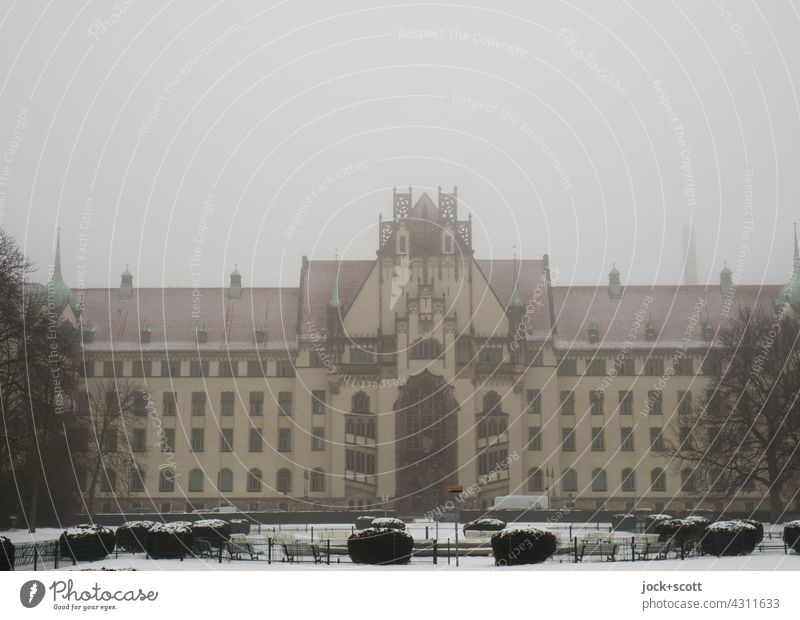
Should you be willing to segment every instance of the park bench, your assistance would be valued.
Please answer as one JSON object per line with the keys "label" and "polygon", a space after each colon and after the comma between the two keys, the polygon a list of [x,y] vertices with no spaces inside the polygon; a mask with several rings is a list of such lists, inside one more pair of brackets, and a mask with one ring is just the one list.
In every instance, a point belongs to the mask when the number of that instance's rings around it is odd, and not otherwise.
{"label": "park bench", "polygon": [[662,542],[645,539],[638,541],[634,544],[634,553],[637,559],[643,560],[656,559],[666,559],[673,546],[671,540]]}
{"label": "park bench", "polygon": [[282,544],[284,555],[284,560],[290,563],[302,561],[303,558],[313,558],[314,563],[321,563],[323,559],[318,546],[313,544],[301,542],[286,542]]}
{"label": "park bench", "polygon": [[607,561],[612,562],[616,560],[616,554],[618,546],[616,543],[608,541],[598,541],[596,542],[586,542],[581,545],[579,543],[579,561],[583,561],[584,556],[598,556]]}
{"label": "park bench", "polygon": [[252,544],[246,541],[232,539],[232,540],[227,543],[227,547],[229,558],[233,560],[241,560],[248,556],[250,560],[258,560],[261,553],[261,551],[257,551]]}
{"label": "park bench", "polygon": [[204,538],[197,538],[193,540],[192,547],[192,552],[195,557],[205,557],[209,558],[215,556],[214,550],[208,540]]}

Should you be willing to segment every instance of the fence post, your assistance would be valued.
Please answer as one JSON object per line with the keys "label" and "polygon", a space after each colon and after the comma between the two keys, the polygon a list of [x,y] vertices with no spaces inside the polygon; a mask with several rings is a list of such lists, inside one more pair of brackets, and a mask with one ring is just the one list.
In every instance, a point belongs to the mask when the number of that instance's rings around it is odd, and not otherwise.
{"label": "fence post", "polygon": [[327,560],[327,565],[330,565],[330,546],[331,542],[328,538],[326,542]]}
{"label": "fence post", "polygon": [[681,561],[685,559],[684,550],[684,541],[681,541],[680,550]]}
{"label": "fence post", "polygon": [[425,539],[427,540],[429,537],[429,530],[427,525],[425,528]]}
{"label": "fence post", "polygon": [[54,569],[58,569],[59,559],[59,547],[57,541],[54,546]]}
{"label": "fence post", "polygon": [[224,542],[220,541],[220,545],[218,549],[218,563],[221,564],[222,562],[222,551]]}
{"label": "fence post", "polygon": [[268,565],[271,565],[272,555],[272,537],[268,537]]}
{"label": "fence post", "polygon": [[578,562],[578,539],[579,538],[575,537],[573,538],[574,544],[574,558],[576,565]]}
{"label": "fence post", "polygon": [[631,536],[631,555],[632,553],[631,562],[635,561],[635,537]]}
{"label": "fence post", "polygon": [[447,542],[447,558],[448,564],[449,566],[451,561],[450,554],[450,540],[448,537]]}
{"label": "fence post", "polygon": [[433,541],[433,563],[434,565],[438,564],[438,542],[435,538]]}
{"label": "fence post", "polygon": [[37,571],[38,561],[38,547],[34,542],[34,571]]}

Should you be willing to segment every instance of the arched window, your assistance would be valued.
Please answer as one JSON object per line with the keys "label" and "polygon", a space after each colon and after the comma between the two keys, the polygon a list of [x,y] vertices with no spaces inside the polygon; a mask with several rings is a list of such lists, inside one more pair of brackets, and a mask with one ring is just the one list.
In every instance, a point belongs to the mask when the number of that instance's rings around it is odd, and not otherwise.
{"label": "arched window", "polygon": [[666,478],[664,470],[660,468],[654,468],[651,473],[651,491],[666,491]]}
{"label": "arched window", "polygon": [[368,413],[370,410],[370,399],[368,395],[362,391],[358,391],[352,398],[351,405],[352,403],[352,412],[357,413]]}
{"label": "arched window", "polygon": [[106,467],[101,475],[101,491],[106,492],[114,492],[116,488],[116,472],[112,469]]}
{"label": "arched window", "polygon": [[286,493],[291,492],[292,480],[291,472],[287,469],[282,469],[277,472],[277,476],[276,485],[278,491]]}
{"label": "arched window", "polygon": [[311,472],[310,477],[310,490],[313,492],[320,492],[325,490],[325,475],[323,470],[319,469],[316,469]]}
{"label": "arched window", "polygon": [[577,479],[577,472],[571,468],[566,470],[563,474],[562,481],[562,487],[564,492],[576,492],[578,484]]}
{"label": "arched window", "polygon": [[351,417],[347,417],[345,421],[346,433],[349,434],[355,434],[355,422],[353,418]]}
{"label": "arched window", "polygon": [[249,471],[247,477],[247,492],[260,492],[262,489],[262,473],[260,469],[254,468]]}
{"label": "arched window", "polygon": [[539,468],[534,468],[528,471],[528,490],[534,492],[540,492],[544,491],[543,473]]}
{"label": "arched window", "polygon": [[483,409],[484,413],[499,413],[501,410],[501,399],[498,393],[494,391],[490,391],[484,395],[483,400]]}
{"label": "arched window", "polygon": [[696,490],[695,485],[695,481],[692,475],[693,471],[689,468],[681,470],[681,480],[682,490],[685,492],[693,492]]}
{"label": "arched window", "polygon": [[442,346],[436,339],[430,338],[426,338],[417,341],[412,346],[410,352],[410,359],[427,360],[438,359],[442,351]]}
{"label": "arched window", "polygon": [[223,492],[233,492],[233,474],[231,470],[227,468],[225,468],[219,471],[218,491]]}
{"label": "arched window", "polygon": [[141,492],[145,490],[144,483],[144,473],[138,466],[133,466],[130,472],[129,490],[132,492]]}
{"label": "arched window", "polygon": [[173,492],[175,484],[175,473],[174,469],[168,468],[161,470],[159,476],[159,492]]}
{"label": "arched window", "polygon": [[593,470],[592,475],[592,492],[602,492],[607,490],[607,478],[605,470],[598,468]]}
{"label": "arched window", "polygon": [[631,492],[635,491],[636,486],[635,481],[635,473],[633,469],[629,468],[625,468],[622,472],[621,479],[621,490],[625,492]]}
{"label": "arched window", "polygon": [[188,492],[202,492],[204,487],[204,477],[203,473],[201,469],[195,468],[190,471],[189,476],[189,485]]}

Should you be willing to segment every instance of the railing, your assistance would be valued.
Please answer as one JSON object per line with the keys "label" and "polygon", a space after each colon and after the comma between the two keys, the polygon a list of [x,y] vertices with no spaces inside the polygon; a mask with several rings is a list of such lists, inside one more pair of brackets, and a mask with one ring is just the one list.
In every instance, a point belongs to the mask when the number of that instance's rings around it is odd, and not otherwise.
{"label": "railing", "polygon": [[[43,570],[58,569],[61,560],[58,540],[50,540],[27,543],[20,543],[15,545],[13,563],[12,562],[13,570]],[[68,559],[67,561],[75,564],[74,560]]]}

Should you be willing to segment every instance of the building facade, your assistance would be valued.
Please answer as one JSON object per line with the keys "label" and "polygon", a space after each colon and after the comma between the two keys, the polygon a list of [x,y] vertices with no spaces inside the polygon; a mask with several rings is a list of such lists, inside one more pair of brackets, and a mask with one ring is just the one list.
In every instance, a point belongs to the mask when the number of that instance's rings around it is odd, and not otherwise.
{"label": "building facade", "polygon": [[[303,260],[299,284],[293,288],[248,288],[235,270],[227,288],[136,288],[126,268],[119,289],[76,290],[65,311],[81,325],[87,388],[123,381],[137,384],[142,400],[115,447],[130,452],[131,465],[106,477],[101,499],[103,511],[204,509],[231,504],[245,510],[385,506],[406,514],[425,514],[446,501],[448,484],[464,485],[465,506],[488,507],[497,496],[515,494],[547,495],[554,507],[675,510],[716,507],[693,490],[688,475],[670,462],[664,448],[677,437],[679,415],[700,402],[707,387],[716,330],[742,306],[772,305],[781,293],[781,286],[736,286],[726,267],[717,286],[623,286],[615,268],[604,286],[560,286],[553,278],[548,260],[480,259],[472,255],[471,218],[459,219],[457,194],[439,192],[435,203],[426,193],[414,201],[411,190],[393,193],[393,218],[379,221],[376,259],[357,261]],[[729,510],[757,510],[765,493],[755,487],[725,502]]]}

